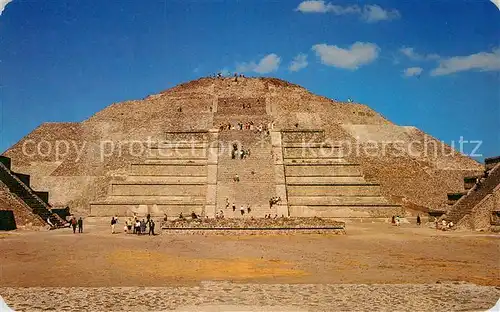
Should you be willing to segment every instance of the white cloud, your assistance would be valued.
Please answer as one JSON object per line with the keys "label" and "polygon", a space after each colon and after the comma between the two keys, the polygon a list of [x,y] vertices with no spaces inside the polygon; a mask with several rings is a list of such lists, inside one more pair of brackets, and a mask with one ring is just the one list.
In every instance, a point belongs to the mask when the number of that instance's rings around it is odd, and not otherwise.
{"label": "white cloud", "polygon": [[293,60],[290,64],[288,69],[293,72],[298,71],[308,66],[307,56],[308,55],[301,53],[297,55],[296,55]]}
{"label": "white cloud", "polygon": [[362,7],[355,5],[344,6],[331,4],[324,1],[302,1],[295,10],[304,13],[332,13],[336,15],[356,14],[359,15],[362,20],[368,23],[372,23],[385,20],[391,20],[400,18],[400,12],[394,9],[387,10],[377,5],[366,5]]}
{"label": "white cloud", "polygon": [[500,0],[489,0],[494,4],[495,4],[495,5],[500,11]]}
{"label": "white cloud", "polygon": [[324,1],[302,1],[296,9],[296,11],[299,11],[305,13],[324,13],[328,12],[328,8]]}
{"label": "white cloud", "polygon": [[0,0],[0,17],[1,15],[8,3],[9,3],[13,0]]}
{"label": "white cloud", "polygon": [[412,67],[404,70],[404,76],[406,77],[419,76],[423,71],[424,70],[420,67]]}
{"label": "white cloud", "polygon": [[439,60],[439,66],[433,70],[432,69],[431,75],[434,76],[446,75],[458,72],[471,70],[488,71],[493,71],[500,70],[500,47],[495,49],[491,52],[481,52],[474,54],[466,56],[456,56]]}
{"label": "white cloud", "polygon": [[436,54],[431,54],[425,55],[417,53],[414,48],[406,47],[402,47],[399,51],[410,59],[414,61],[434,60],[436,60],[440,58],[440,56]]}
{"label": "white cloud", "polygon": [[259,63],[256,68],[252,70],[258,73],[268,73],[273,72],[277,70],[280,64],[281,60],[281,58],[277,56],[277,55],[273,53],[268,55],[261,59]]}
{"label": "white cloud", "polygon": [[370,43],[356,42],[347,49],[344,49],[334,45],[321,44],[317,44],[312,47],[323,64],[340,68],[354,70],[358,69],[361,66],[371,63],[378,57],[380,49],[376,44]]}
{"label": "white cloud", "polygon": [[380,21],[397,19],[401,17],[400,12],[394,9],[390,10],[386,10],[377,5],[365,5],[363,9],[362,19],[367,22],[370,23],[374,23]]}
{"label": "white cloud", "polygon": [[278,69],[281,62],[281,58],[277,55],[273,53],[268,55],[267,55],[260,60],[259,63],[252,62],[248,62],[238,63],[236,69],[237,72],[249,72],[251,71],[262,74],[273,72]]}
{"label": "white cloud", "polygon": [[349,14],[354,13],[360,13],[360,9],[359,6],[355,5],[343,7],[339,5],[334,5],[330,3],[325,3],[325,1],[302,1],[296,9],[296,11],[299,11],[303,13],[324,13],[331,12],[337,15]]}

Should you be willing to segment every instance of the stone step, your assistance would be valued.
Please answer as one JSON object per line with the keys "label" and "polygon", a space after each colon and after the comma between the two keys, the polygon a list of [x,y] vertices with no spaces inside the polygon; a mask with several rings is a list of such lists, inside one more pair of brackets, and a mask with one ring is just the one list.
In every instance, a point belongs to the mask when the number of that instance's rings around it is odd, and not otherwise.
{"label": "stone step", "polygon": [[[224,118],[231,118],[229,117],[225,117],[226,115],[249,116],[255,115],[258,116],[266,117],[266,107],[265,103],[259,103],[254,106],[252,105],[248,108],[244,108],[236,103],[223,102],[219,101],[217,105],[217,110],[216,115],[219,119],[224,116]],[[248,120],[249,121],[252,119]]]}
{"label": "stone step", "polygon": [[[125,204],[103,203],[90,203],[90,215],[96,217],[110,217],[114,216],[123,217],[131,217],[135,214],[139,216],[144,216],[149,213],[152,217],[164,217],[165,213],[170,218],[177,218],[181,213],[187,217],[193,212],[199,215],[201,215],[204,209],[204,204],[181,204],[177,203],[167,204],[147,205],[137,204]],[[125,220],[119,218],[118,231],[125,225]]]}
{"label": "stone step", "polygon": [[312,217],[316,216],[319,217],[342,218],[389,218],[395,215],[401,215],[403,211],[400,205],[385,205],[290,205],[289,208],[290,216],[294,217],[298,216],[303,217]]}
{"label": "stone step", "polygon": [[170,141],[160,142],[156,144],[152,144],[149,149],[177,149],[175,148],[186,149],[192,148],[197,149],[202,149],[206,148],[210,146],[210,143],[205,141],[191,141],[188,140],[184,141]]}
{"label": "stone step", "polygon": [[286,159],[304,159],[311,158],[315,159],[320,158],[333,158],[344,157],[342,149],[334,147],[326,148],[328,147],[305,147],[307,148],[299,147],[285,147],[283,150],[283,157]]}
{"label": "stone step", "polygon": [[188,196],[176,195],[167,196],[135,195],[109,195],[106,199],[99,201],[93,202],[93,204],[183,204],[187,203],[196,204],[203,204],[206,200],[206,196]]}
{"label": "stone step", "polygon": [[210,162],[206,159],[171,159],[153,158],[149,158],[144,161],[145,164],[149,164],[170,165],[206,165]]}
{"label": "stone step", "polygon": [[380,186],[376,184],[337,184],[335,185],[287,185],[287,192],[289,197],[292,196],[380,196]]}
{"label": "stone step", "polygon": [[218,175],[233,175],[236,173],[241,174],[245,172],[251,173],[253,171],[255,175],[264,172],[269,172],[274,174],[274,173],[271,161],[266,163],[262,162],[247,163],[235,165],[235,164],[228,166],[219,166],[218,171]]}
{"label": "stone step", "polygon": [[288,196],[288,205],[302,205],[306,206],[325,205],[365,205],[369,206],[378,205],[385,205],[389,204],[385,198],[381,196]]}
{"label": "stone step", "polygon": [[317,142],[319,143],[324,142],[325,135],[323,130],[319,129],[284,129],[280,132],[282,132],[282,141],[285,143],[292,143],[313,142]]}
{"label": "stone step", "polygon": [[131,164],[131,175],[138,175],[142,176],[146,175],[169,176],[207,176],[207,168],[205,165],[197,164],[153,164],[148,163],[144,164]]}
{"label": "stone step", "polygon": [[321,176],[317,177],[313,176],[309,176],[299,177],[292,176],[286,178],[287,185],[293,185],[297,184],[301,185],[306,184],[319,185],[323,184],[327,185],[334,184],[365,184],[366,182],[363,176],[335,176],[327,177]]}
{"label": "stone step", "polygon": [[282,146],[285,148],[335,148],[340,149],[343,147],[340,145],[333,145],[329,143],[323,142],[310,142],[305,141],[301,142],[283,142]]}
{"label": "stone step", "polygon": [[149,150],[148,157],[149,158],[173,159],[206,159],[208,154],[208,149],[193,149],[187,148],[183,149],[179,148],[177,149],[153,149]]}
{"label": "stone step", "polygon": [[203,196],[206,194],[207,188],[207,184],[201,184],[179,185],[151,184],[111,184],[111,195],[147,195],[151,196],[172,195],[180,195]]}
{"label": "stone step", "polygon": [[285,166],[285,173],[287,177],[294,176],[358,176],[362,175],[360,166],[355,164],[333,164],[329,165],[309,164],[289,164]]}
{"label": "stone step", "polygon": [[195,141],[198,142],[205,142],[209,140],[210,136],[210,134],[208,130],[204,129],[201,130],[187,131],[169,131],[165,132],[164,139],[165,141],[170,142]]}
{"label": "stone step", "polygon": [[231,210],[227,209],[223,209],[225,219],[226,218],[250,218],[252,217],[257,218],[261,218],[265,216],[266,215],[270,214],[274,217],[277,214],[275,210],[269,211],[269,209],[265,210],[264,209],[260,210],[254,210],[253,208],[249,214],[246,209],[245,212],[242,216],[239,208],[234,212]]}
{"label": "stone step", "polygon": [[283,162],[285,165],[302,164],[327,165],[336,164],[340,164],[359,165],[357,164],[353,164],[349,163],[342,157],[338,157],[336,158],[319,158],[297,159],[284,159]]}
{"label": "stone step", "polygon": [[135,175],[137,176],[128,176],[125,181],[117,181],[111,183],[116,185],[121,184],[125,185],[128,184],[167,184],[165,185],[174,184],[189,184],[187,185],[196,184],[205,184],[207,181],[207,177],[197,176],[153,176],[149,175],[143,176]]}
{"label": "stone step", "polygon": [[[248,129],[239,130],[238,122],[245,124],[253,121],[254,125],[253,131],[256,131],[258,126],[262,123],[263,130],[267,129],[271,125],[272,117],[264,114],[261,112],[253,112],[241,113],[233,111],[223,114],[218,113],[214,114],[213,123],[213,129],[216,129],[220,131],[221,124],[224,124],[226,127],[223,131],[252,131]],[[236,127],[236,129],[227,130],[227,124],[231,123],[232,126]]]}

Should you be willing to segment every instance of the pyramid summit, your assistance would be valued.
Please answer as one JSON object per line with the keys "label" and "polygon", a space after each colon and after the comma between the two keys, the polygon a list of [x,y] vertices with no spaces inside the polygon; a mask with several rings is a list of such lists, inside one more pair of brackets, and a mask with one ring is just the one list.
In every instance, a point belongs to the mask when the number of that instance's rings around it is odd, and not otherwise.
{"label": "pyramid summit", "polygon": [[383,218],[411,211],[447,210],[447,194],[464,192],[464,177],[480,174],[485,169],[480,164],[414,127],[396,125],[366,105],[336,101],[314,94],[299,86],[276,78],[221,77],[217,78],[202,78],[182,84],[143,99],[112,104],[80,123],[45,123],[6,151],[3,156],[11,158],[13,171],[29,174],[34,188],[50,192],[52,205],[65,206],[87,215],[102,216],[143,214],[176,216],[193,212],[210,217],[222,209],[226,215],[233,216],[232,206],[250,208],[254,215],[314,216],[344,218]]}

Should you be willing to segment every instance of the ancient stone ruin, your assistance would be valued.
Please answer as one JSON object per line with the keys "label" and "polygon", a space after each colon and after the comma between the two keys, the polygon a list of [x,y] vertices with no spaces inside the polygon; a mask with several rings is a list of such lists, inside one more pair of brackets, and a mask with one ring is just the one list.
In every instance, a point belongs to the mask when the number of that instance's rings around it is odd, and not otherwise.
{"label": "ancient stone ruin", "polygon": [[293,217],[310,216],[345,218],[384,218],[412,211],[428,212],[447,208],[447,194],[464,192],[464,178],[482,173],[484,169],[479,163],[458,153],[415,127],[395,125],[364,104],[340,102],[316,95],[299,86],[273,78],[202,78],[142,99],[113,104],[80,123],[44,123],[3,154],[11,158],[13,171],[29,174],[33,188],[50,192],[52,205],[70,207],[72,211],[91,216],[125,216],[150,214],[154,216],[174,216],[195,214],[213,217],[222,209],[226,217],[240,217],[240,207],[251,207],[250,216],[262,217],[268,214]]}

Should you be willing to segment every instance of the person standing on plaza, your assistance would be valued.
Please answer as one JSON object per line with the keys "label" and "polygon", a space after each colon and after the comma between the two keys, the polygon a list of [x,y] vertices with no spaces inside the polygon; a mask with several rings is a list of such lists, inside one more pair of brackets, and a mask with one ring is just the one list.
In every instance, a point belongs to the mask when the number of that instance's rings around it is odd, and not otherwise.
{"label": "person standing on plaza", "polygon": [[81,216],[78,220],[77,225],[78,223],[78,231],[79,233],[83,233],[83,220]]}
{"label": "person standing on plaza", "polygon": [[155,235],[154,231],[155,225],[155,223],[152,218],[151,220],[150,218],[149,223],[149,235],[153,235],[153,236]]}
{"label": "person standing on plaza", "polygon": [[111,224],[112,234],[116,233],[115,232],[115,225],[116,225],[118,221],[116,217],[113,216],[111,220]]}
{"label": "person standing on plaza", "polygon": [[75,217],[74,216],[72,217],[70,222],[73,229],[73,233],[75,234],[76,233],[77,221]]}

